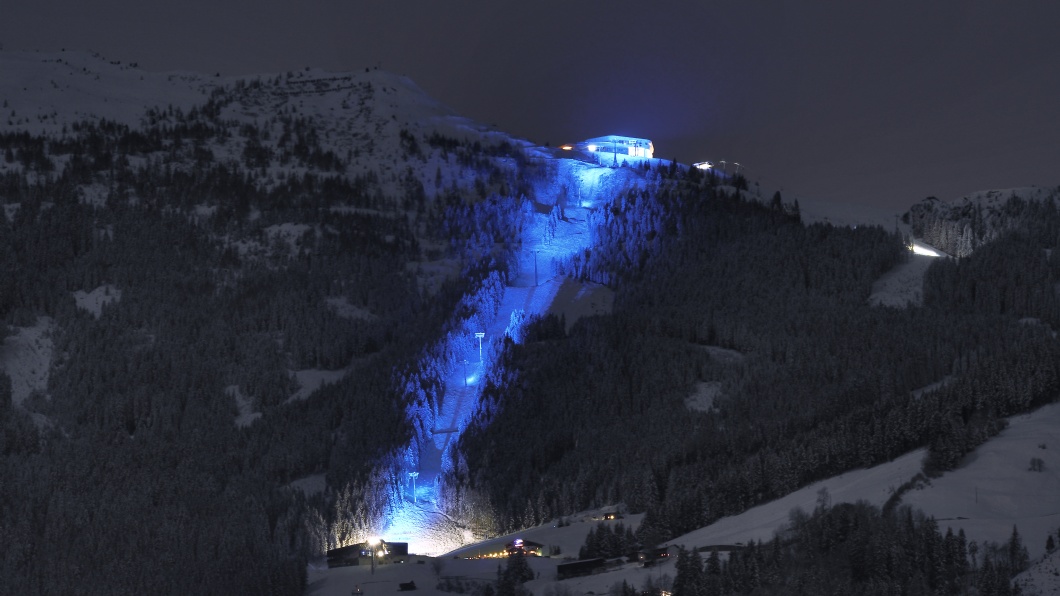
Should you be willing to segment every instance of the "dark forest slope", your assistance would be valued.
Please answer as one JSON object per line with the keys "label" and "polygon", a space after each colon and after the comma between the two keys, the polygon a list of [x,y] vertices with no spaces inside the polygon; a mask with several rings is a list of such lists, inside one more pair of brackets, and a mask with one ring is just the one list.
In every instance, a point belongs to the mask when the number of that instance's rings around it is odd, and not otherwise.
{"label": "dark forest slope", "polygon": [[[488,491],[510,527],[527,525],[586,508],[623,501],[631,510],[648,510],[639,535],[648,544],[676,535],[839,472],[886,461],[919,446],[930,445],[928,472],[953,467],[960,456],[1002,427],[1001,417],[1055,399],[1060,388],[1060,351],[1051,330],[1058,326],[1056,237],[1008,234],[959,262],[938,260],[925,279],[926,307],[901,310],[867,306],[872,280],[904,257],[900,238],[877,228],[804,225],[787,209],[750,202],[706,184],[674,180],[651,191],[621,198],[603,209],[598,248],[575,268],[591,277],[604,268],[617,281],[616,313],[578,322],[569,333],[549,319],[536,322],[524,345],[509,344],[503,373],[498,374],[478,423],[461,438],[462,467],[452,480]],[[683,403],[697,382],[720,382],[724,392],[709,412],[690,411]],[[734,349],[745,355],[738,363],[714,359],[701,345]],[[915,398],[911,392],[950,375],[957,380],[941,389]]]}

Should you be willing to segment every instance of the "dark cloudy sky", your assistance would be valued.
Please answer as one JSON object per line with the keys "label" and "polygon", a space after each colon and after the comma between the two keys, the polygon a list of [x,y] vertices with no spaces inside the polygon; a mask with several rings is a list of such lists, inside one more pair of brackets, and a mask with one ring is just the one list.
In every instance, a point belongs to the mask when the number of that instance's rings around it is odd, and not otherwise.
{"label": "dark cloudy sky", "polygon": [[427,92],[464,115],[537,142],[555,144],[611,133],[648,137],[654,141],[658,156],[688,162],[707,159],[739,162],[767,188],[783,187],[786,198],[804,196],[903,208],[931,194],[949,200],[978,189],[1060,185],[1060,2],[959,0],[829,1],[755,0],[712,1],[448,0],[169,0],[11,0],[1,10],[0,41],[6,49],[88,49],[153,70],[189,70],[227,74],[276,73],[311,65],[331,70],[360,70],[369,65],[410,76]]}

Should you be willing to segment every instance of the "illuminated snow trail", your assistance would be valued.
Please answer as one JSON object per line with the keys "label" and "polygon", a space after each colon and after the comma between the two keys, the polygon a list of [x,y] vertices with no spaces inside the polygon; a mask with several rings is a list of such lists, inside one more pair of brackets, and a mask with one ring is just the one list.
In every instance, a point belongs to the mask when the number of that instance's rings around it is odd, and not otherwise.
{"label": "illuminated snow trail", "polygon": [[[485,344],[501,341],[514,312],[522,312],[527,318],[552,312],[565,314],[568,327],[580,316],[610,312],[612,298],[610,290],[594,284],[585,284],[555,274],[555,262],[590,247],[588,213],[603,204],[622,183],[641,184],[643,180],[638,173],[627,169],[613,169],[570,160],[560,160],[567,171],[556,178],[539,196],[556,196],[566,192],[568,207],[550,232],[548,207],[539,203],[531,225],[524,231],[518,270],[505,290],[498,315],[483,332]],[[411,500],[412,478],[402,479],[409,485],[405,496],[381,529],[385,540],[408,542],[410,552],[432,555],[448,552],[473,540],[470,533],[445,516],[440,507],[440,480],[446,464],[444,456],[467,426],[478,404],[490,361],[480,361],[477,353],[465,362],[457,362],[445,383],[445,394],[427,445],[420,451],[415,503]]]}

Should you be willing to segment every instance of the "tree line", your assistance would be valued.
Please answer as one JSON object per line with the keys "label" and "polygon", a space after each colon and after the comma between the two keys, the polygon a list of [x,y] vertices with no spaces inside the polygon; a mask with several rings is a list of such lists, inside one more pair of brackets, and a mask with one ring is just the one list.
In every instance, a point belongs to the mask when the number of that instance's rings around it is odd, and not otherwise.
{"label": "tree line", "polygon": [[[1043,247],[1018,236],[984,247],[959,263],[937,260],[925,278],[925,307],[901,309],[868,306],[873,281],[906,258],[901,236],[875,227],[846,228],[801,222],[796,209],[748,200],[703,178],[663,175],[654,187],[628,191],[600,209],[594,247],[568,265],[572,273],[614,285],[615,313],[580,320],[568,332],[549,317],[530,322],[523,343],[508,342],[471,425],[459,441],[450,482],[471,494],[487,494],[504,528],[516,529],[581,510],[620,502],[647,514],[637,534],[644,544],[654,544],[843,471],[882,463],[916,448],[930,447],[925,469],[933,474],[956,466],[961,456],[1003,428],[1003,417],[1052,401],[1057,394],[1057,345],[1051,334],[1057,277]],[[697,383],[720,383],[722,390],[709,412],[690,411],[683,402]],[[738,360],[715,358],[717,347],[739,353]],[[949,377],[955,380],[932,391],[915,391]],[[1027,259],[1032,273],[1020,273]]]}

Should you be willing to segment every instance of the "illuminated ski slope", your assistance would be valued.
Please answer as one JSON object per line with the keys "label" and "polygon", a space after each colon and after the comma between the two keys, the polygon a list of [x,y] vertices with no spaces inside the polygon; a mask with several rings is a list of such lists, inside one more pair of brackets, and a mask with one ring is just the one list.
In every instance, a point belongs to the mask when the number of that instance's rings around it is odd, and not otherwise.
{"label": "illuminated ski slope", "polygon": [[441,513],[439,503],[440,477],[447,465],[446,452],[453,446],[475,411],[489,365],[489,343],[502,341],[514,313],[520,313],[526,318],[551,312],[564,315],[569,326],[580,317],[611,312],[612,291],[597,284],[579,282],[557,274],[555,262],[590,247],[587,214],[623,185],[638,184],[639,174],[628,169],[611,169],[573,160],[555,160],[559,173],[538,190],[539,197],[557,197],[566,192],[568,207],[552,233],[547,233],[549,207],[539,203],[531,225],[524,231],[518,269],[505,291],[498,315],[483,333],[483,361],[475,357],[454,364],[453,372],[446,381],[445,398],[438,413],[429,446],[420,453],[415,504],[409,498],[402,502],[381,531],[385,539],[409,542],[410,553],[433,554],[450,551],[472,540],[471,534],[459,529]]}

